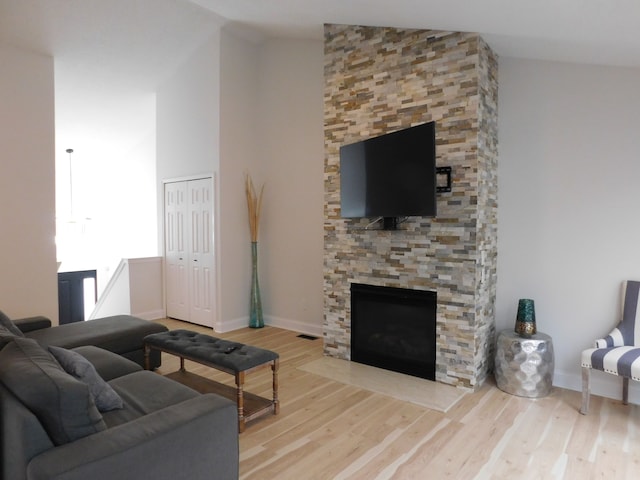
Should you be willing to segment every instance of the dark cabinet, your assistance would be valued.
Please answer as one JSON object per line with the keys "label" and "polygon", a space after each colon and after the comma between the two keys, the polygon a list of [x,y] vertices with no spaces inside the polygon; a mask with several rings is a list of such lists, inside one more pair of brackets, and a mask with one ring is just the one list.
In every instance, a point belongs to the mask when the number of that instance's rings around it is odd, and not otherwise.
{"label": "dark cabinet", "polygon": [[84,309],[85,287],[85,279],[93,279],[93,293],[94,301],[97,301],[97,291],[96,270],[79,271],[63,272],[58,273],[58,290],[59,312],[59,323],[64,324],[82,321],[85,321]]}

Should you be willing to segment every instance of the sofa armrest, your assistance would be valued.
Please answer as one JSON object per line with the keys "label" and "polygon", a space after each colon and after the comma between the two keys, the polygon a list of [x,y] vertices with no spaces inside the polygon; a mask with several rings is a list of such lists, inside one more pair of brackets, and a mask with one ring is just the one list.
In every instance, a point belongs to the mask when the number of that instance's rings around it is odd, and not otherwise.
{"label": "sofa armrest", "polygon": [[157,480],[172,480],[183,478],[237,479],[239,474],[239,457],[237,408],[233,402],[214,394],[206,394],[179,403],[129,422],[49,450],[33,458],[29,464],[27,479],[32,480],[109,480],[121,478],[150,478]]}
{"label": "sofa armrest", "polygon": [[52,325],[51,321],[47,317],[41,316],[36,316],[32,317],[24,318],[12,320],[15,325],[24,333],[32,331],[46,328],[50,328]]}

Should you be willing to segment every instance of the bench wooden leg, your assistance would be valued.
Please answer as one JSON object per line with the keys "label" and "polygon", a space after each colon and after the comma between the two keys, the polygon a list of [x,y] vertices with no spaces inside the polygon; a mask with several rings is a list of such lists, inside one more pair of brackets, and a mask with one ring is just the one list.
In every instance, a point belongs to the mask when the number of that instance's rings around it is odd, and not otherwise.
{"label": "bench wooden leg", "polygon": [[184,357],[180,356],[180,371],[183,372],[185,371],[185,364]]}
{"label": "bench wooden leg", "polygon": [[244,432],[245,428],[244,407],[243,387],[245,379],[245,375],[244,372],[238,372],[235,376],[236,380],[237,394],[238,422],[239,431],[240,433]]}
{"label": "bench wooden leg", "polygon": [[277,359],[272,362],[271,368],[273,373],[273,398],[274,414],[278,415],[279,411],[278,386],[278,378],[279,360]]}

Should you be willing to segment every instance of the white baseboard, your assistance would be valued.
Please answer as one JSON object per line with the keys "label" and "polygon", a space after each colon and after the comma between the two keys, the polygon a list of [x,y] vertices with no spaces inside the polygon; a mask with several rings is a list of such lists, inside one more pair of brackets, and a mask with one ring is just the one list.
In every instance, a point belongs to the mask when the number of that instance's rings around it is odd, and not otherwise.
{"label": "white baseboard", "polygon": [[[622,396],[622,378],[620,377],[595,370],[592,370],[591,377],[591,394],[617,400],[620,400]],[[580,392],[582,391],[582,379],[581,374],[569,374],[565,372],[557,371],[554,374],[553,385],[558,387]],[[635,404],[640,404],[640,382],[629,381],[629,402]]]}
{"label": "white baseboard", "polygon": [[[265,325],[271,326],[288,330],[318,337],[322,337],[322,325],[312,325],[294,320],[268,315],[264,316]],[[220,333],[224,333],[248,327],[249,323],[249,316],[243,317],[223,322],[217,322],[214,326],[214,330]]]}
{"label": "white baseboard", "polygon": [[[591,393],[595,395],[618,400],[621,399],[622,385],[621,378],[598,371],[592,371],[591,380]],[[322,325],[312,325],[303,322],[270,315],[265,315],[265,324],[271,326],[318,337],[323,338]],[[570,373],[555,371],[553,385],[565,389],[581,392],[582,388],[581,374]],[[248,327],[250,317],[246,316],[223,322],[217,322],[214,326],[214,332],[224,333]],[[629,402],[635,404],[640,404],[640,382],[631,381],[629,387]],[[164,311],[153,311],[133,314],[135,316],[149,320],[165,317]]]}
{"label": "white baseboard", "polygon": [[248,326],[249,320],[249,316],[239,318],[222,322],[215,322],[213,327],[215,332],[224,333],[240,329]]}
{"label": "white baseboard", "polygon": [[313,325],[299,321],[272,316],[265,316],[265,323],[268,325],[313,336],[322,338],[322,325]]}
{"label": "white baseboard", "polygon": [[166,317],[166,311],[163,309],[154,310],[145,312],[132,312],[131,315],[146,320],[154,320],[161,319]]}

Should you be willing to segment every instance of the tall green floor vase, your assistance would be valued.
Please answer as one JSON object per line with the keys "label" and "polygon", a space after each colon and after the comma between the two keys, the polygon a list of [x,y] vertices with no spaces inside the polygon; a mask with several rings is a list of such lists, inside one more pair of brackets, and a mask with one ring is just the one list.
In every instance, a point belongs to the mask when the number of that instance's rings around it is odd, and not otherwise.
{"label": "tall green floor vase", "polygon": [[252,264],[252,275],[250,301],[250,311],[249,326],[252,328],[260,328],[264,327],[264,322],[260,294],[257,265],[258,260],[257,251],[257,242],[251,242]]}

